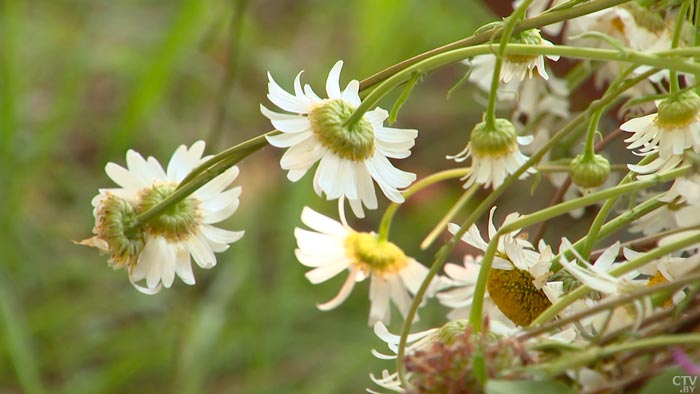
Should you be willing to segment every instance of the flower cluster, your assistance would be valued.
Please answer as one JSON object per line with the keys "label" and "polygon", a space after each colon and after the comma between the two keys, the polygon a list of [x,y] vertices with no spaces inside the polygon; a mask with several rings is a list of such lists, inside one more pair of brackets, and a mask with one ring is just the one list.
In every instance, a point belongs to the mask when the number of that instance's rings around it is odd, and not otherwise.
{"label": "flower cluster", "polygon": [[[266,144],[285,149],[279,165],[295,183],[316,165],[312,185],[317,196],[338,201],[337,220],[305,205],[301,212],[301,226],[294,229],[296,260],[309,270],[304,275],[313,286],[346,274],[336,296],[316,306],[322,311],[336,309],[348,299],[358,283],[368,280],[369,324],[391,352],[371,351],[379,359],[397,359],[398,370],[371,376],[371,381],[389,391],[415,393],[480,393],[492,384],[534,381],[569,386],[580,392],[623,392],[645,382],[639,371],[657,372],[674,358],[687,367],[699,353],[700,299],[697,294],[700,272],[700,95],[688,71],[700,76],[697,50],[688,47],[689,3],[633,1],[602,9],[599,1],[587,3],[539,0],[514,3],[516,16],[479,31],[504,44],[476,47],[467,79],[489,98],[481,121],[473,125],[465,149],[447,158],[470,166],[438,172],[416,182],[416,175],[399,169],[389,160],[409,158],[419,132],[385,126],[389,113],[376,105],[391,89],[406,84],[392,111],[392,120],[422,75],[444,64],[463,62],[467,52],[437,48],[439,54],[410,60],[377,75],[363,95],[358,79],[340,87],[341,60],[329,70],[323,99],[297,73],[291,92],[284,89],[268,74],[267,97],[282,113],[259,106],[275,130],[212,157],[203,157],[204,142],[178,148],[166,167],[131,150],[126,155],[127,168],[109,162],[105,172],[119,187],[101,190],[93,200],[94,236],[81,242],[109,254],[109,265],[127,270],[131,281],[141,292],[152,293],[172,285],[176,274],[187,284],[195,284],[191,258],[203,269],[215,266],[216,256],[244,234],[212,226],[230,217],[237,208],[241,187],[229,188],[238,174],[237,162]],[[409,255],[424,261],[416,248],[390,240],[391,221],[405,199],[436,182],[460,178],[466,192],[444,215],[420,247],[426,250],[441,230],[445,240],[428,267]],[[390,202],[375,232],[354,230],[345,216],[345,199],[358,219],[379,206],[375,183]],[[447,311],[444,322],[431,317],[432,328],[409,334],[419,309],[433,296]],[[543,173],[556,189],[551,198],[530,197],[512,185],[534,173],[533,194]],[[550,70],[544,59],[559,61],[558,54],[585,59],[569,71]],[[402,336],[390,332],[394,305],[402,318]],[[573,98],[584,94],[600,95],[585,108]],[[685,346],[673,353],[655,354],[656,348],[673,344]],[[543,32],[562,39],[569,47],[561,48],[542,37]],[[517,27],[521,15],[542,29]],[[566,213],[578,219],[577,223],[551,221]],[[406,226],[404,234],[417,239],[418,228]],[[627,240],[605,240],[623,229]],[[478,225],[488,212],[486,238]],[[578,87],[592,81],[593,94]],[[625,98],[627,102],[621,112],[615,105]],[[495,220],[497,201],[503,221]],[[519,212],[504,210],[519,202]],[[462,225],[450,222],[465,214]],[[506,190],[514,190],[509,202],[504,196]],[[456,257],[461,264],[445,262]]]}

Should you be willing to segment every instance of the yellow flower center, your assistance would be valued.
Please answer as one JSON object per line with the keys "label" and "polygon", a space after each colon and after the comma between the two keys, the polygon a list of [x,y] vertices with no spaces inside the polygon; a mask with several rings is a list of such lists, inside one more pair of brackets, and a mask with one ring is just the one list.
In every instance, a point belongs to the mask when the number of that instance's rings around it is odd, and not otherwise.
{"label": "yellow flower center", "polygon": [[481,122],[475,126],[471,133],[470,142],[474,157],[484,158],[485,157],[498,158],[506,156],[517,150],[517,136],[513,124],[507,120],[499,118],[496,122],[494,129],[488,129],[485,122]]}
{"label": "yellow flower center", "polygon": [[[200,201],[191,196],[171,206],[162,213],[149,221],[146,225],[146,230],[153,235],[161,236],[172,242],[177,242],[186,239],[195,233],[202,220],[201,215]],[[140,193],[140,202],[137,208],[138,213],[144,212],[157,205],[175,192],[177,184],[173,183],[161,183],[142,190]]]}
{"label": "yellow flower center", "polygon": [[528,272],[517,269],[510,270],[492,269],[487,282],[487,287],[490,296],[501,311],[512,321],[516,324],[522,326],[528,325],[547,308],[552,304],[541,289],[537,289],[532,282],[532,277]]}
{"label": "yellow flower center", "polygon": [[408,264],[408,260],[402,250],[392,243],[387,241],[379,241],[375,235],[370,233],[353,233],[346,238],[344,243],[346,254],[351,260],[353,265],[357,266],[364,271],[382,275],[395,273],[401,270]]}
{"label": "yellow flower center", "polygon": [[315,106],[309,114],[309,119],[314,134],[323,146],[342,158],[354,161],[364,161],[373,155],[375,147],[373,125],[363,117],[354,124],[346,126],[345,122],[351,117],[356,109],[341,99],[334,99],[325,101]]}
{"label": "yellow flower center", "polygon": [[[659,270],[654,275],[650,277],[647,283],[647,287],[651,287],[669,282],[667,280]],[[664,297],[663,306],[667,308],[673,305],[672,299],[669,293],[669,297]]]}

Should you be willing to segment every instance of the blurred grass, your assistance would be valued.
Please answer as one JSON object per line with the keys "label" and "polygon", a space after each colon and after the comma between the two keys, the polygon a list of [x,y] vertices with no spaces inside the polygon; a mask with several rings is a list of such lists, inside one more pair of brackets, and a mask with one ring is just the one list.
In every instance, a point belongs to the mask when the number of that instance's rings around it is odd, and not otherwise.
{"label": "blurred grass", "polygon": [[[269,148],[242,162],[239,182],[245,188],[240,208],[225,227],[246,230],[246,236],[219,257],[218,266],[208,271],[196,269],[197,286],[179,284],[155,296],[143,296],[130,287],[124,272],[108,269],[105,257],[69,242],[89,236],[92,223],[90,200],[99,187],[111,185],[103,170],[106,160],[123,164],[125,149],[132,148],[165,162],[176,147],[207,136],[223,104],[222,133],[206,150],[211,153],[270,129],[258,110],[259,102],[265,102],[267,70],[287,88],[298,71],[305,68],[304,79],[321,92],[329,67],[338,59],[346,60],[341,82],[364,77],[414,54],[465,36],[491,18],[477,2],[361,1],[249,1],[241,20],[236,77],[229,92],[219,93],[231,52],[228,25],[236,2],[216,0],[87,1],[81,0],[28,1],[0,0],[0,367],[0,393],[224,392],[229,393],[361,393],[369,383],[368,374],[393,365],[373,359],[368,349],[381,345],[367,326],[367,283],[360,283],[348,301],[335,311],[321,314],[314,306],[335,296],[343,277],[314,287],[302,276],[306,269],[295,260],[293,228],[300,225],[300,209],[306,204],[334,216],[335,204],[313,195],[310,177],[291,185],[277,166],[281,151]],[[400,115],[397,126],[422,130],[412,157],[402,162],[400,167],[423,175],[452,165],[440,158],[455,151],[455,139],[461,141],[478,114],[470,89],[461,89],[447,102],[444,94],[465,70],[457,65],[435,73],[418,85]],[[454,183],[419,194],[400,211],[391,237],[422,261],[428,262],[434,251],[420,252],[413,247],[442,213],[440,207],[455,201],[462,190]],[[422,313],[421,327],[438,320],[443,308]],[[373,212],[367,220],[354,223],[361,228],[374,229],[381,212]]]}

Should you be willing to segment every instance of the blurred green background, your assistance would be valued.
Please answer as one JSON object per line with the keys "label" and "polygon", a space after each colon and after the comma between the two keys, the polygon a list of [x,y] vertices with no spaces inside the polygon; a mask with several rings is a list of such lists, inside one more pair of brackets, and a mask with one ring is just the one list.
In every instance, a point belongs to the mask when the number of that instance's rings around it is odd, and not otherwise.
{"label": "blurred green background", "polygon": [[[304,80],[321,92],[327,73],[336,59],[345,59],[341,83],[363,78],[408,57],[471,34],[477,26],[495,18],[478,1],[371,1],[75,0],[0,0],[0,393],[224,392],[229,393],[360,393],[370,384],[368,374],[394,365],[373,359],[369,348],[382,346],[367,326],[367,283],[360,284],[346,303],[333,312],[321,313],[314,305],[335,295],[344,277],[313,287],[303,276],[306,269],[295,260],[293,232],[304,204],[335,216],[335,204],[313,195],[309,174],[298,184],[290,184],[277,164],[282,151],[269,147],[242,162],[238,183],[244,187],[240,209],[223,227],[246,231],[246,236],[218,257],[218,266],[208,271],[195,268],[197,286],[176,285],[154,296],[144,296],[130,286],[125,271],[113,271],[95,250],[70,243],[90,236],[93,220],[90,201],[100,187],[112,186],[103,169],[109,160],[123,165],[128,147],[166,163],[175,147],[205,138],[210,154],[271,129],[257,107],[265,100],[267,70],[287,89],[298,71],[305,68]],[[445,93],[466,71],[458,64],[430,75],[418,86],[401,113],[397,126],[416,128],[421,131],[413,156],[397,165],[420,176],[455,165],[443,157],[458,152],[481,110],[469,88],[462,88],[448,101]],[[392,239],[422,261],[429,262],[435,248],[421,253],[415,246],[462,191],[458,181],[420,193],[399,211]],[[423,315],[419,328],[438,322],[446,310],[438,306]],[[354,226],[374,230],[382,209]],[[396,309],[391,330],[399,330]],[[388,109],[396,93],[381,105]]]}

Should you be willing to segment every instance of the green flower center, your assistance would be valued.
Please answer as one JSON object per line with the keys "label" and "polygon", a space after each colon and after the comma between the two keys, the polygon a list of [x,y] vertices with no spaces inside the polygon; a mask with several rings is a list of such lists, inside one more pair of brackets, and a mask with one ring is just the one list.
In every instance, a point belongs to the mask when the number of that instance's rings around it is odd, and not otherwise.
{"label": "green flower center", "polygon": [[488,129],[485,122],[478,123],[472,131],[470,142],[473,155],[479,157],[492,157],[496,158],[506,156],[517,150],[517,135],[514,127],[511,122],[505,119],[496,119],[496,129]]}
{"label": "green flower center", "polygon": [[657,125],[661,128],[668,130],[684,128],[698,119],[698,114],[700,111],[700,97],[692,91],[688,91],[677,96],[669,98],[660,103],[658,107],[658,112],[656,120]]}
{"label": "green flower center", "polygon": [[[146,224],[147,230],[150,234],[161,236],[172,242],[180,241],[187,238],[195,233],[201,221],[201,213],[199,200],[193,197],[189,197],[171,206],[159,215],[151,220]],[[149,188],[145,189],[140,193],[141,201],[137,208],[137,212],[144,212],[154,207],[171,195],[176,189],[176,184],[172,183],[166,183],[162,184],[156,184]]]}
{"label": "green flower center", "polygon": [[[542,44],[542,38],[538,29],[530,29],[519,33],[513,34],[511,37],[510,42],[516,44],[534,45],[538,45]],[[508,55],[503,58],[510,63],[521,64],[528,64],[538,57],[534,55]]]}
{"label": "green flower center", "polygon": [[354,161],[364,161],[373,155],[375,147],[373,125],[363,117],[353,124],[348,126],[344,125],[356,109],[341,99],[326,100],[313,108],[309,114],[309,119],[313,131],[320,143],[339,157]]}
{"label": "green flower center", "polygon": [[532,277],[528,272],[517,269],[510,270],[492,269],[487,282],[487,287],[490,296],[501,311],[512,321],[516,324],[522,326],[527,326],[546,309],[552,304],[541,289],[537,289],[532,282]]}
{"label": "green flower center", "polygon": [[136,264],[138,256],[144,247],[144,240],[143,233],[137,230],[132,233],[127,234],[125,230],[127,229],[135,217],[136,213],[127,201],[108,193],[100,205],[97,212],[96,234],[98,238],[103,240],[107,243],[110,256],[109,262],[116,268],[120,268],[125,266],[132,267]]}
{"label": "green flower center", "polygon": [[354,265],[358,266],[365,271],[377,274],[386,274],[398,272],[408,264],[408,260],[402,250],[392,243],[387,241],[379,241],[375,235],[370,233],[353,233],[346,238],[344,243],[346,254],[353,262]]}

